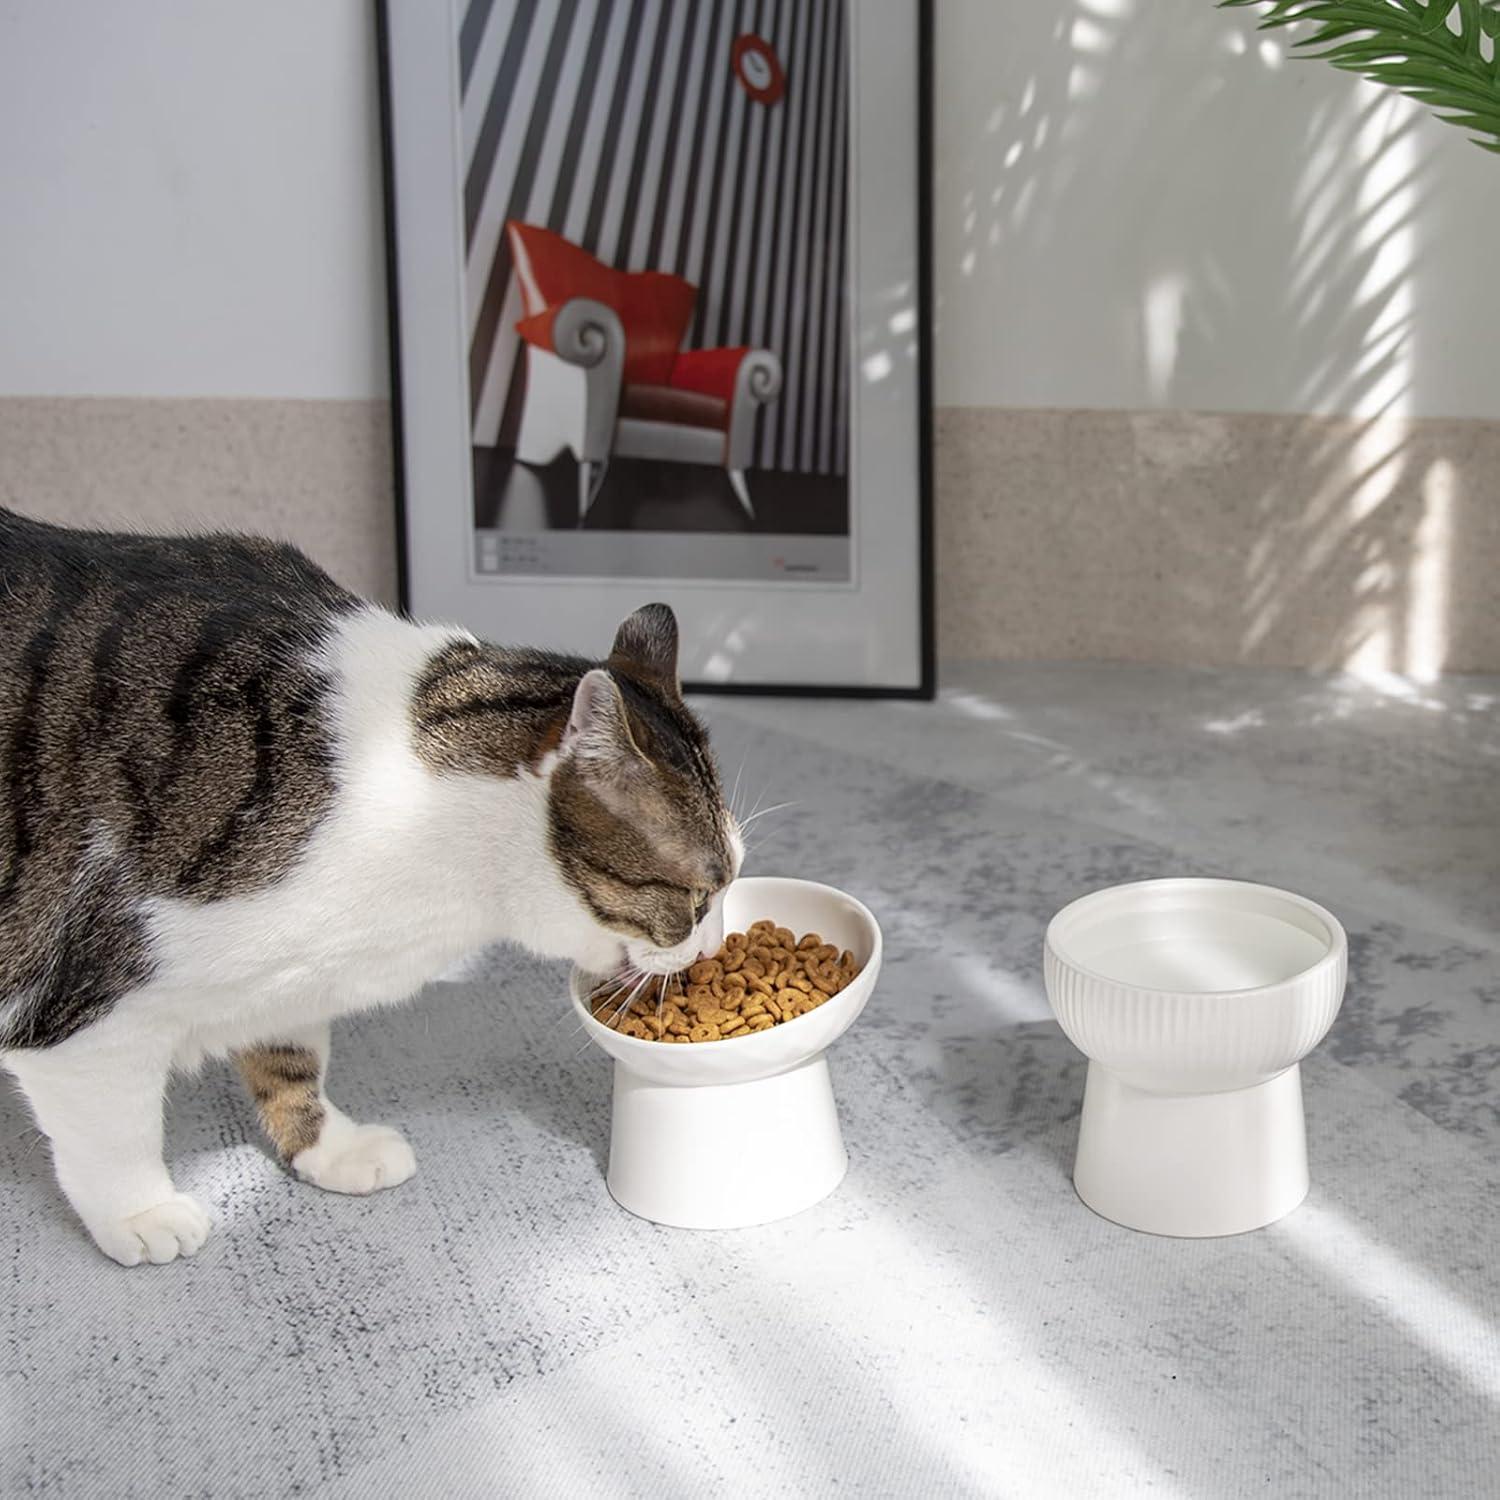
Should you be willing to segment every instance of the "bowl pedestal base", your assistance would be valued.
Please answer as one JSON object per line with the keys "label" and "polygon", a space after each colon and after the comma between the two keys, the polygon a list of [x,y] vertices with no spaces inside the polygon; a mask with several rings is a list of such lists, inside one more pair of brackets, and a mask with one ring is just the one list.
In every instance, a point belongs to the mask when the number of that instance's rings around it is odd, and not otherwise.
{"label": "bowl pedestal base", "polygon": [[[681,1228],[718,1229],[746,1227],[790,1216],[814,1205],[837,1187],[848,1166],[825,1056],[819,1054],[770,1077],[754,1081],[693,1087],[667,1086],[644,1079],[617,1059],[614,1074],[612,1132],[607,1184],[612,1197],[629,1212],[657,1223]],[[733,1041],[698,1045],[732,1047]]]}
{"label": "bowl pedestal base", "polygon": [[1096,1213],[1123,1226],[1158,1235],[1196,1237],[1232,1235],[1256,1229],[1277,1220],[1299,1205],[1309,1188],[1304,1116],[1299,1067],[1293,1066],[1266,1082],[1236,1091],[1205,1094],[1170,1094],[1140,1090],[1092,1060],[1088,1067],[1074,1174],[1077,1195]]}

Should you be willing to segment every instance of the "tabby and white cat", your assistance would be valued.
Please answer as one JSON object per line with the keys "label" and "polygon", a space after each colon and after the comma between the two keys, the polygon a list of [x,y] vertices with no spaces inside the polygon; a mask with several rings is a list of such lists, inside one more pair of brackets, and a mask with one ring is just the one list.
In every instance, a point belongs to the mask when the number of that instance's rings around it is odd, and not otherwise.
{"label": "tabby and white cat", "polygon": [[165,1263],[202,1246],[210,1221],[195,1200],[177,1192],[163,1160],[162,1098],[170,1072],[227,1053],[238,1063],[277,1151],[300,1177],[335,1192],[366,1193],[405,1181],[416,1164],[396,1130],[349,1120],[324,1094],[331,1017],[407,998],[466,954],[503,939],[592,970],[672,971],[721,943],[720,893],[737,872],[743,849],[701,727],[679,695],[676,619],[665,605],[646,605],[623,622],[606,663],[481,643],[460,629],[413,624],[352,597],[294,548],[246,537],[150,538],[55,529],[0,510],[0,1062],[17,1078],[51,1146],[61,1188],[100,1249],[122,1264]]}

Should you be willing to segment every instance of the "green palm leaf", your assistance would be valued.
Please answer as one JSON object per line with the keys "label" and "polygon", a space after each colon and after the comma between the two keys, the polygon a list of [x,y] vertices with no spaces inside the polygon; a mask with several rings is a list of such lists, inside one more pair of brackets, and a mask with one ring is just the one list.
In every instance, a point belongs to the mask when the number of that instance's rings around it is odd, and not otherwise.
{"label": "green palm leaf", "polygon": [[1396,89],[1426,104],[1441,119],[1470,131],[1475,144],[1500,153],[1500,0],[1220,0],[1221,7],[1268,4],[1257,25],[1267,30],[1307,22],[1312,29],[1293,44],[1301,56],[1318,58]]}

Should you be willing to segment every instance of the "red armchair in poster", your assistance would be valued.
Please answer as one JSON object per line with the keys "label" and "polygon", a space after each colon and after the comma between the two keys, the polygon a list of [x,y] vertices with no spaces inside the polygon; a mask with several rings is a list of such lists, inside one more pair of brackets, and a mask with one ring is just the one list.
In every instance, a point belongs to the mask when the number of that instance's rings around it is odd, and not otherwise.
{"label": "red armchair in poster", "polygon": [[744,472],[752,456],[758,408],[777,398],[782,384],[782,365],[771,351],[749,347],[681,350],[698,290],[682,278],[655,271],[625,272],[612,269],[560,235],[540,227],[509,220],[507,229],[525,314],[516,327],[527,348],[527,382],[516,457],[526,464],[546,465],[567,450],[579,464],[579,524],[596,496],[611,456],[621,456],[722,466],[738,500],[752,520],[754,512]]}

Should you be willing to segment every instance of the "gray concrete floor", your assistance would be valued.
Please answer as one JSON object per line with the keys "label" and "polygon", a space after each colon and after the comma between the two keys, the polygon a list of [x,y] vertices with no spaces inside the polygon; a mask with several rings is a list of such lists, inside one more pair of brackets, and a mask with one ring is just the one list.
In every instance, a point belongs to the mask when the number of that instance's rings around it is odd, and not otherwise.
{"label": "gray concrete floor", "polygon": [[[329,1091],[350,1113],[403,1127],[421,1163],[411,1184],[369,1200],[336,1199],[291,1181],[265,1157],[247,1104],[217,1070],[173,1092],[169,1143],[180,1186],[207,1201],[219,1226],[199,1258],[161,1273],[125,1273],[101,1260],[71,1224],[20,1109],[0,1101],[0,1259],[9,1281],[0,1316],[0,1492],[73,1494],[850,1495],[1469,1497],[1492,1493],[1500,1466],[1500,724],[1500,680],[1383,688],[1287,673],[1042,665],[949,667],[937,704],[705,700],[725,772],[763,804],[796,803],[755,823],[750,870],[828,880],[866,899],[884,926],[888,960],[869,1008],[830,1054],[852,1169],[835,1195],[795,1220],[732,1234],[686,1235],[629,1218],[605,1194],[609,1068],[571,1033],[558,968],[499,952],[404,1010],[358,1019],[337,1033]],[[1351,936],[1351,985],[1334,1030],[1303,1066],[1314,1185],[1306,1204],[1276,1226],[1233,1239],[1174,1242],[1123,1231],[1084,1210],[1068,1182],[1084,1068],[1049,1016],[1039,974],[1044,923],[1072,896],[1120,880],[1187,872],[1268,880],[1334,909]]]}

